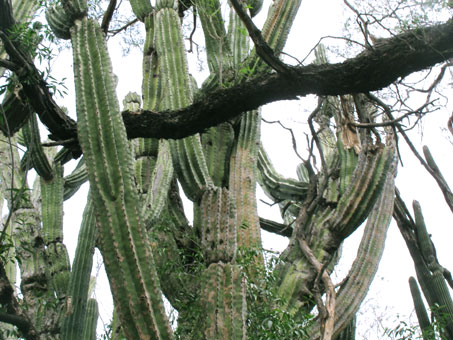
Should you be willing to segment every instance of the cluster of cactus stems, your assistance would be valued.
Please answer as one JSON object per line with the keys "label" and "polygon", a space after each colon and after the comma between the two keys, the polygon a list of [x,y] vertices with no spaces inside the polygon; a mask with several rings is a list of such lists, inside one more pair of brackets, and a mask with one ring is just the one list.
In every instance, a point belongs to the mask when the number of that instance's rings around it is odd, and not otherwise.
{"label": "cluster of cactus stems", "polygon": [[[247,339],[248,314],[247,285],[259,285],[265,264],[261,247],[261,228],[256,201],[256,183],[260,184],[271,200],[279,205],[285,225],[292,228],[289,244],[275,269],[278,279],[278,300],[263,302],[285,310],[297,319],[313,309],[319,273],[299,247],[299,240],[306,242],[317,260],[330,272],[336,263],[341,243],[366,220],[365,232],[347,279],[336,293],[336,308],[333,339],[354,339],[355,315],[377,270],[394,204],[394,179],[396,164],[392,132],[384,145],[366,129],[352,129],[348,124],[358,114],[367,115],[367,102],[360,95],[322,98],[315,120],[322,168],[317,172],[308,160],[297,168],[298,179],[287,179],[277,173],[260,142],[260,111],[245,112],[241,117],[180,140],[127,139],[115,87],[115,81],[104,33],[96,20],[90,17],[86,0],[64,0],[46,10],[47,21],[57,37],[72,41],[78,137],[84,155],[71,174],[64,176],[58,153],[43,149],[36,116],[27,109],[24,122],[14,123],[16,135],[0,142],[1,195],[6,199],[11,217],[2,235],[14,244],[1,258],[11,285],[16,283],[16,258],[20,269],[22,299],[28,316],[41,339],[94,339],[98,312],[96,300],[90,298],[90,276],[95,246],[101,250],[114,301],[113,338],[142,339]],[[182,0],[130,0],[132,10],[146,30],[143,58],[142,96],[130,93],[123,102],[125,110],[172,110],[191,105],[198,89],[189,71],[178,9]],[[245,26],[232,9],[227,28],[220,0],[192,0],[190,5],[196,7],[202,25],[210,74],[203,87],[214,88],[240,82],[259,73],[273,71],[251,50]],[[417,207],[416,216],[418,260],[417,275],[431,308],[437,304],[451,317],[453,309],[442,274],[432,257],[433,250]],[[261,34],[277,55],[282,51],[301,0],[274,0]],[[88,179],[90,190],[81,225],[75,258],[71,266],[63,241],[63,205]],[[190,228],[182,207],[176,182],[193,203],[194,221]],[[172,329],[164,307],[163,295],[179,313],[177,332]],[[322,320],[318,319],[306,331],[311,339],[321,339]],[[261,0],[242,1],[251,16],[255,15],[263,5]],[[32,11],[32,1],[18,0],[13,5],[26,8],[28,14],[16,12],[18,22]],[[32,167],[39,176],[32,189],[27,187],[26,174]],[[317,63],[326,63],[325,50],[317,50]],[[16,143],[24,144],[26,151],[20,162]],[[444,329],[452,338],[451,321]],[[420,324],[432,327],[424,315]],[[251,252],[251,263],[243,265]],[[240,69],[252,70],[245,75]]]}
{"label": "cluster of cactus stems", "polygon": [[[403,237],[406,243],[414,263],[417,279],[413,277],[409,277],[409,284],[419,325],[422,332],[423,339],[428,340],[435,339],[435,331],[439,335],[441,339],[450,339],[453,335],[453,301],[449,290],[453,287],[453,282],[451,278],[451,273],[439,263],[436,254],[436,250],[427,229],[420,204],[416,201],[413,202],[414,219],[398,193],[396,197],[394,216]],[[425,145],[424,150],[425,156],[430,167],[436,168],[442,179],[443,178],[428,148]],[[420,293],[419,285],[431,312],[431,318],[428,317],[428,313]],[[449,197],[444,197],[448,201]]]}

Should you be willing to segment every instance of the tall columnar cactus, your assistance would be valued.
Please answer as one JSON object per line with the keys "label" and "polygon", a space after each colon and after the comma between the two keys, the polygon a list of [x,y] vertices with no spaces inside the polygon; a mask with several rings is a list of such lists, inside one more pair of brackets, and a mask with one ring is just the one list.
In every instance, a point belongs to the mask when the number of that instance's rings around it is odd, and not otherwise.
{"label": "tall columnar cactus", "polygon": [[[449,286],[451,283],[445,269],[438,261],[435,248],[426,227],[420,205],[417,201],[413,201],[413,207],[415,219],[413,219],[404,203],[398,194],[396,202],[394,216],[397,222],[403,237],[407,245],[415,267],[418,282],[431,311],[432,317],[440,334],[441,338],[447,339],[453,336],[453,301],[450,294]],[[425,316],[424,305],[419,295],[417,283],[414,278],[410,278],[410,286],[420,326],[423,331],[430,333],[431,329],[434,325],[427,321]],[[428,338],[429,334],[424,336]]]}
{"label": "tall columnar cactus", "polygon": [[[384,145],[367,130],[353,128],[350,123],[367,115],[370,109],[365,98],[358,95],[321,98],[318,113],[311,122],[322,165],[317,171],[312,157],[297,168],[298,179],[284,178],[277,173],[260,141],[261,111],[254,110],[195,135],[178,140],[139,138],[128,141],[115,90],[115,82],[103,28],[90,14],[85,0],[64,0],[46,10],[47,21],[57,37],[72,40],[78,137],[83,156],[71,174],[63,176],[62,151],[53,157],[43,148],[36,117],[26,106],[22,107],[24,120],[14,124],[14,132],[24,125],[19,134],[27,149],[21,163],[16,149],[1,146],[2,192],[13,214],[6,236],[14,242],[21,272],[23,301],[29,306],[28,316],[41,337],[68,339],[94,339],[98,311],[96,302],[90,298],[89,283],[95,245],[101,250],[114,301],[113,338],[142,339],[233,340],[265,337],[274,324],[290,316],[296,321],[294,337],[306,332],[313,340],[321,337],[322,317],[307,327],[306,317],[326,287],[318,284],[321,274],[298,245],[304,241],[317,261],[329,274],[336,262],[341,242],[366,220],[366,229],[348,279],[336,293],[337,304],[332,333],[340,339],[353,339],[355,314],[369,287],[379,262],[393,205],[395,161],[392,133]],[[131,0],[132,11],[146,31],[143,53],[142,95],[128,94],[124,101],[124,110],[131,112],[176,110],[191,105],[199,90],[189,71],[180,16],[189,6],[198,12],[205,39],[207,62],[210,74],[202,86],[203,91],[229,87],[264,73],[272,75],[273,71],[250,46],[246,27],[234,10],[221,0]],[[257,182],[280,208],[290,242],[270,274],[267,269],[261,243],[261,221],[257,212],[256,191]],[[88,179],[90,191],[81,226],[75,258],[70,269],[62,234],[63,201],[71,197]],[[277,57],[282,51],[301,0],[275,0],[272,4],[261,34]],[[178,184],[193,204],[194,220],[191,227],[182,207]],[[179,315],[176,332],[172,330],[164,307],[163,295]],[[264,2],[260,0],[240,1],[249,16],[256,15]],[[39,179],[32,190],[26,186],[24,170],[35,169]],[[255,320],[260,313],[251,313],[251,307],[279,313],[274,319]],[[14,254],[8,253],[10,282],[14,284]],[[252,295],[270,284],[272,280],[274,295]],[[317,50],[317,63],[327,63],[324,49]],[[43,302],[57,306],[43,313]],[[430,257],[429,244],[424,242],[422,251]],[[252,335],[247,328],[257,324],[261,326]],[[228,28],[224,15],[229,10]]]}

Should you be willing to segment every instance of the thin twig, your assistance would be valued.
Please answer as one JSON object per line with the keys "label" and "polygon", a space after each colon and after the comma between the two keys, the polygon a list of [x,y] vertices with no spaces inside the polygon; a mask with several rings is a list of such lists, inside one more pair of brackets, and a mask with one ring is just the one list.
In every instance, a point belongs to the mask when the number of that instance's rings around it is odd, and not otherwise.
{"label": "thin twig", "polygon": [[[444,183],[443,178],[432,169],[418,152],[413,144],[402,127],[398,124],[394,125],[398,131],[403,137],[411,150],[415,156],[420,162],[422,165],[428,172],[436,181],[438,185],[445,197],[452,196],[453,194],[448,187],[446,187]],[[392,114],[390,109],[387,104],[386,104],[381,100],[372,94],[367,92],[367,97],[374,101],[383,108],[390,120],[394,120],[395,119]],[[453,212],[453,204],[452,206],[447,199],[446,202],[452,212]]]}
{"label": "thin twig", "polygon": [[125,30],[131,26],[139,21],[136,17],[135,19],[129,22],[123,26],[117,29],[107,31],[112,35],[110,36],[113,36]]}
{"label": "thin twig", "polygon": [[270,124],[278,124],[284,129],[290,132],[292,141],[293,149],[297,156],[301,161],[305,163],[306,161],[305,159],[301,157],[297,149],[297,144],[294,133],[292,129],[285,126],[279,121],[267,121],[266,119],[262,118],[261,118],[263,122]]}

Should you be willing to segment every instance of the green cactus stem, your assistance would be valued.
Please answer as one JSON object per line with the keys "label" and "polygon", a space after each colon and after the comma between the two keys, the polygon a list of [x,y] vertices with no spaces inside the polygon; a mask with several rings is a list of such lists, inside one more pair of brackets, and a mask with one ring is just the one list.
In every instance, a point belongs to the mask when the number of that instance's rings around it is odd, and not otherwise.
{"label": "green cactus stem", "polygon": [[239,136],[233,151],[230,163],[229,187],[231,191],[235,193],[236,198],[237,214],[238,238],[238,247],[246,249],[258,249],[261,244],[261,234],[258,213],[257,215],[256,196],[255,194],[256,182],[255,174],[258,155],[259,139],[260,114],[256,111],[245,113],[240,123],[240,129]]}
{"label": "green cactus stem", "polygon": [[236,209],[233,197],[227,189],[217,187],[206,190],[202,197],[200,207],[199,221],[197,223],[201,231],[201,243],[204,258],[207,264],[219,262],[228,263],[232,262],[236,255],[237,246],[236,215]]}
{"label": "green cactus stem", "polygon": [[[81,334],[82,334],[81,338],[85,340],[95,340],[97,339],[97,335],[96,331],[97,321],[99,316],[98,305],[97,301],[94,299],[90,298],[88,301],[86,310],[87,309],[85,321],[85,327],[82,333]],[[79,338],[80,340],[80,332],[79,334]]]}
{"label": "green cactus stem", "polygon": [[221,263],[212,263],[206,270],[203,275],[202,282],[202,305],[204,308],[204,339],[211,339],[227,340],[234,339],[246,339],[246,303],[245,299],[246,295],[245,290],[246,284],[240,267],[236,265],[225,264]]}
{"label": "green cactus stem", "polygon": [[27,150],[29,156],[30,164],[36,171],[40,176],[46,180],[51,180],[53,176],[52,172],[52,168],[47,157],[44,152],[41,142],[37,120],[35,114],[32,114],[22,130]]}
{"label": "green cactus stem", "polygon": [[90,279],[90,275],[92,267],[94,250],[96,237],[96,224],[93,205],[90,194],[88,198],[83,215],[81,227],[79,232],[78,241],[71,273],[66,300],[66,309],[61,328],[61,336],[63,340],[80,339],[81,332],[85,332],[85,329],[92,327],[86,321],[92,322],[89,314],[87,305]]}
{"label": "green cactus stem", "polygon": [[84,154],[95,207],[96,219],[100,229],[100,244],[115,303],[122,321],[123,331],[127,337],[141,339],[152,337],[156,339],[172,339],[172,333],[164,310],[161,291],[148,238],[137,206],[138,194],[134,184],[132,169],[132,155],[114,89],[114,81],[104,36],[98,24],[94,21],[85,18],[77,22],[71,30],[74,60],[74,75],[76,86],[79,138]]}
{"label": "green cactus stem", "polygon": [[410,277],[409,282],[411,294],[413,300],[414,306],[416,312],[417,318],[420,328],[422,331],[423,340],[431,340],[434,333],[434,331],[429,318],[423,301],[421,295],[418,285],[414,277]]}

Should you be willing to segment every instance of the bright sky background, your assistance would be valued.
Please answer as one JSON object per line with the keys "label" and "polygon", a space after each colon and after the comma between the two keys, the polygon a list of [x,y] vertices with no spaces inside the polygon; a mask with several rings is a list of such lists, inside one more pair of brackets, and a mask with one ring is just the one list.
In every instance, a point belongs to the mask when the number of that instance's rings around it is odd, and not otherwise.
{"label": "bright sky background", "polygon": [[[389,318],[384,326],[391,327],[396,325],[396,313],[404,315],[403,319],[412,312],[413,308],[407,281],[410,275],[415,275],[411,259],[395,223],[391,223],[383,259],[368,297],[369,302],[364,304],[362,310],[364,314],[359,321],[359,334],[364,334],[377,317]],[[403,156],[404,167],[398,167],[397,185],[409,208],[413,199],[417,199],[421,203],[428,229],[436,246],[440,263],[448,269],[453,270],[453,258],[451,253],[452,217],[435,182],[420,165],[405,145],[404,141],[400,141],[400,149]],[[343,28],[344,13],[351,14],[344,9],[343,0],[304,0],[285,51],[302,60],[320,38],[327,35],[340,36]],[[450,170],[453,147],[440,127],[445,127],[449,114],[452,110],[450,103],[446,103],[448,109],[429,114],[428,118],[423,120],[421,127],[414,129],[411,135],[415,145],[429,145],[432,152],[447,181],[453,186],[453,178]],[[303,152],[306,148],[303,132],[307,130],[305,120],[314,107],[314,97],[308,96],[297,101],[272,103],[262,109],[263,117],[268,120],[279,120],[288,127],[292,127],[299,138],[299,151]],[[283,175],[296,178],[295,171],[298,160],[292,149],[289,133],[273,125],[262,123],[262,136],[264,145],[270,156],[276,169]],[[121,58],[122,52],[117,39],[112,39],[109,44],[114,72],[119,77],[118,94],[120,102],[129,91],[141,92],[141,54],[136,51],[132,53],[125,59]],[[86,198],[87,184],[71,199],[65,203],[64,228],[65,243],[72,259],[74,255],[78,231]],[[70,50],[63,50],[57,58],[53,67],[55,74],[66,77],[69,94],[64,100],[58,101],[67,107],[71,115],[75,117],[75,104],[72,75],[72,55]],[[96,294],[103,322],[108,323],[112,309],[111,302],[108,297],[108,282],[96,262],[93,272],[98,278]],[[346,241],[343,252],[344,256],[338,277],[334,277],[334,282],[339,282],[349,269],[348,265],[353,261],[361,234],[360,230]],[[287,242],[281,237],[264,232],[263,240],[265,249],[282,250]],[[260,216],[279,221],[280,215],[277,208],[270,209],[267,205],[259,203]],[[207,76],[206,72],[196,72],[197,55],[190,55],[191,70],[201,86],[201,81]],[[270,0],[266,0],[262,12],[254,20],[258,27],[262,26]],[[365,334],[363,338],[368,340],[379,339],[371,334]],[[259,198],[269,201],[258,187]],[[444,91],[445,96],[451,96],[451,87]],[[202,39],[198,36],[197,42],[202,44]],[[326,45],[333,40],[326,40]],[[71,169],[66,169],[67,175]]]}

